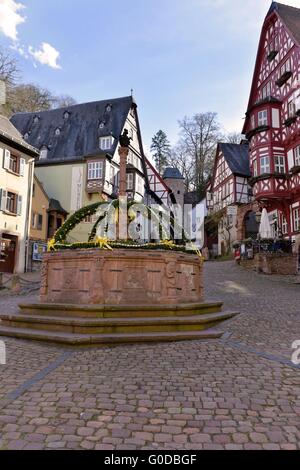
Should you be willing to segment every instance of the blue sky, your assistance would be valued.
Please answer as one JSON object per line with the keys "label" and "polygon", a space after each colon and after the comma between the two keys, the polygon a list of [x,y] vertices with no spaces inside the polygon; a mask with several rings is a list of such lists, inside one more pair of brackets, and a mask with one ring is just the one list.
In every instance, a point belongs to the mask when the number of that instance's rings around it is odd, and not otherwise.
{"label": "blue sky", "polygon": [[[149,147],[154,132],[161,128],[166,131],[172,143],[176,143],[178,131],[178,119],[197,112],[216,111],[225,131],[240,131],[243,124],[262,21],[271,3],[269,0],[157,0],[70,0],[0,0],[0,43],[10,49],[19,60],[25,82],[34,82],[48,88],[56,94],[70,94],[79,102],[91,101],[128,95],[132,87],[138,104],[144,142]],[[300,0],[286,0],[281,2],[300,7]]]}

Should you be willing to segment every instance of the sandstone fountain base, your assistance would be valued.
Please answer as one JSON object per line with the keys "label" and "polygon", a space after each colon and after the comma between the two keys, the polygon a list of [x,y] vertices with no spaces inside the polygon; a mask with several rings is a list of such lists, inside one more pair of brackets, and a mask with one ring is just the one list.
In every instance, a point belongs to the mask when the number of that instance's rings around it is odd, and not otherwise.
{"label": "sandstone fountain base", "polygon": [[164,341],[217,338],[223,333],[210,329],[219,323],[236,315],[236,312],[222,312],[222,303],[203,303],[202,266],[197,255],[162,250],[156,251],[150,250],[116,249],[112,251],[95,249],[90,250],[84,249],[48,253],[44,255],[41,276],[40,303],[29,305],[20,305],[20,313],[12,314],[0,314],[0,335],[75,345],[90,345],[131,342]]}

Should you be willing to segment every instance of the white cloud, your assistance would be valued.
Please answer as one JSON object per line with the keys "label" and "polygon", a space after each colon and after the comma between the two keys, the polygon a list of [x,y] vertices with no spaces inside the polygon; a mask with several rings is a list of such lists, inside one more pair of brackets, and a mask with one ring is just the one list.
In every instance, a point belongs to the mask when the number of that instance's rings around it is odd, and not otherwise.
{"label": "white cloud", "polygon": [[20,14],[21,10],[25,8],[21,3],[18,3],[14,0],[0,0],[0,30],[4,35],[13,40],[17,40],[18,33],[17,28],[18,26],[26,21],[26,18]]}
{"label": "white cloud", "polygon": [[28,49],[29,53],[37,62],[38,62],[44,65],[48,65],[50,67],[54,69],[61,69],[61,67],[58,63],[58,61],[60,54],[55,48],[48,43],[43,42],[40,47],[40,48],[35,50],[31,45]]}

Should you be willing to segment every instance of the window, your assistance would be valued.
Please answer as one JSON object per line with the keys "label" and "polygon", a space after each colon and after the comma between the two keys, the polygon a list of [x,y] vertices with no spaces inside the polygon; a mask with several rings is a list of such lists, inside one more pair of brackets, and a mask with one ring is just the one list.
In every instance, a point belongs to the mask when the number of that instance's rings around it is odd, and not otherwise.
{"label": "window", "polygon": [[266,157],[261,157],[260,162],[260,170],[261,174],[265,174],[270,173],[270,159],[267,155]]}
{"label": "window", "polygon": [[9,169],[10,171],[15,173],[19,173],[19,161],[17,156],[12,155],[10,156]]}
{"label": "window", "polygon": [[271,40],[268,46],[268,53],[275,52],[275,51],[277,52],[279,48],[279,45],[278,36],[274,36]]}
{"label": "window", "polygon": [[298,208],[296,209],[295,209],[293,213],[294,225],[294,229],[295,231],[299,231],[300,229],[300,209]]}
{"label": "window", "polygon": [[31,225],[34,230],[36,227],[36,213],[32,212]]}
{"label": "window", "polygon": [[263,87],[262,92],[262,98],[264,99],[270,96],[271,96],[271,82],[269,82]]}
{"label": "window", "polygon": [[256,177],[258,176],[258,171],[257,160],[254,160],[253,163],[253,176]]}
{"label": "window", "polygon": [[131,192],[134,188],[134,174],[132,173],[127,173],[127,190],[131,190]]}
{"label": "window", "polygon": [[288,102],[288,117],[292,117],[294,116],[296,112],[296,108],[294,100],[292,100]]}
{"label": "window", "polygon": [[110,166],[110,183],[114,185],[115,179],[115,168],[112,166]]}
{"label": "window", "polygon": [[42,147],[40,151],[40,159],[42,160],[47,159],[48,150],[47,147]]}
{"label": "window", "polygon": [[42,230],[43,222],[43,216],[40,214],[38,214],[37,219],[37,230]]}
{"label": "window", "polygon": [[144,180],[140,177],[138,177],[138,186],[137,190],[142,196],[144,193]]}
{"label": "window", "polygon": [[281,228],[282,232],[284,235],[288,233],[288,226],[286,218],[285,219],[284,215],[282,215],[282,221]]}
{"label": "window", "polygon": [[267,110],[263,110],[258,113],[258,126],[267,126],[268,124],[268,119]]}
{"label": "window", "polygon": [[280,70],[281,72],[281,76],[285,74],[286,72],[290,72],[291,70],[291,62],[289,58],[283,65]]}
{"label": "window", "polygon": [[59,128],[58,127],[55,131],[55,135],[58,136],[60,136],[61,132],[61,129]]}
{"label": "window", "polygon": [[255,115],[252,115],[251,118],[251,128],[254,129],[255,129]]}
{"label": "window", "polygon": [[112,146],[113,141],[112,136],[109,136],[105,137],[100,137],[100,149],[103,150],[110,150]]}
{"label": "window", "polygon": [[295,148],[294,153],[294,158],[295,166],[300,166],[300,146],[299,146]]}
{"label": "window", "polygon": [[103,163],[102,161],[98,161],[96,162],[89,162],[88,165],[88,180],[97,180],[102,179],[103,169]]}
{"label": "window", "polygon": [[278,173],[285,173],[285,157],[283,156],[275,156],[275,172]]}
{"label": "window", "polygon": [[17,214],[17,196],[16,194],[11,192],[7,192],[6,205],[6,211],[11,213],[13,214]]}

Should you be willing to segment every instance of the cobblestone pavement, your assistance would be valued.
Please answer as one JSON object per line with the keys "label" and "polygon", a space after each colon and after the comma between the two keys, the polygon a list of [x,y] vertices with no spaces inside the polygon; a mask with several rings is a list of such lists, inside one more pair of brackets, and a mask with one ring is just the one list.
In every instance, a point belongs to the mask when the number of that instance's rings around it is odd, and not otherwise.
{"label": "cobblestone pavement", "polygon": [[[221,340],[206,342],[193,341],[169,344],[129,345],[91,349],[71,349],[11,339],[6,339],[8,364],[0,367],[0,449],[152,449],[300,449],[300,369],[291,364],[292,342],[300,337],[300,286],[295,284],[295,278],[266,277],[244,271],[230,262],[222,263],[206,263],[207,300],[224,300],[226,308],[238,308],[243,315],[220,326],[228,334]],[[4,311],[12,311],[23,298],[1,297],[0,308]]]}

